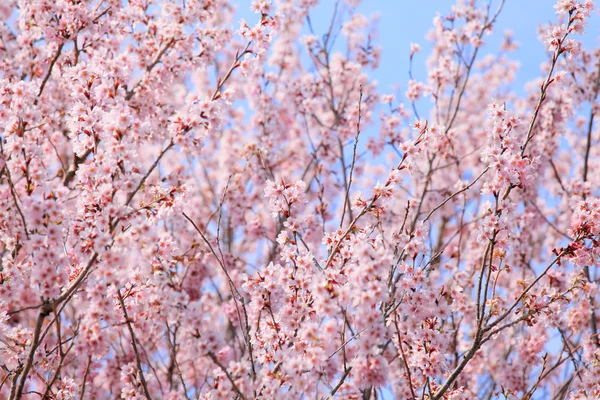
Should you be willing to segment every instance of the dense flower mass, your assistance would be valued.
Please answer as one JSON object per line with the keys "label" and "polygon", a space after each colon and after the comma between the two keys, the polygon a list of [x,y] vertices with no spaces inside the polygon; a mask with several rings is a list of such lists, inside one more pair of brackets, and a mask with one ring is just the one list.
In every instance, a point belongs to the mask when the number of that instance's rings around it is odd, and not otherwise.
{"label": "dense flower mass", "polygon": [[595,7],[592,0],[557,0],[556,21],[539,29],[547,54],[540,77],[519,96],[512,85],[519,64],[510,56],[519,43],[507,32],[498,52],[489,54],[486,42],[502,12],[504,1],[458,1],[449,14],[434,17],[426,73],[412,75],[417,62],[428,57],[418,43],[405,50],[410,77],[396,94],[381,91],[372,77],[384,50],[377,43],[376,19],[358,13],[359,0],[328,2],[332,22],[321,32],[311,22],[318,0],[253,0],[254,19],[236,22],[233,0],[0,0],[0,54],[0,398],[11,399],[429,399],[600,399],[600,130],[599,126],[600,50],[588,50],[579,43]]}

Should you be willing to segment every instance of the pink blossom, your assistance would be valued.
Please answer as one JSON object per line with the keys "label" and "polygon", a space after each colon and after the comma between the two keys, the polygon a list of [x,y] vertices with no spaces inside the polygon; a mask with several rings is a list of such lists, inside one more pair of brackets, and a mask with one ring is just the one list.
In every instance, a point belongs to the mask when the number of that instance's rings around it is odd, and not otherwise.
{"label": "pink blossom", "polygon": [[[257,399],[373,399],[389,389],[399,399],[550,398],[600,398],[599,280],[600,254],[600,152],[598,148],[598,50],[588,50],[580,41],[595,5],[591,0],[557,0],[557,20],[539,28],[541,41],[550,52],[537,78],[523,88],[515,88],[518,37],[506,31],[497,52],[489,45],[503,11],[499,4],[457,1],[448,14],[434,16],[428,46],[412,43],[409,54],[397,55],[394,65],[407,70],[411,79],[398,78],[405,95],[381,86],[374,80],[382,55],[376,16],[363,15],[361,1],[351,0],[335,5],[315,0],[251,1],[249,21],[235,20],[235,3],[228,0],[144,1],[5,1],[0,9],[0,133],[0,398]],[[331,28],[307,24],[315,13],[331,12]],[[429,48],[422,65],[412,58]]]}

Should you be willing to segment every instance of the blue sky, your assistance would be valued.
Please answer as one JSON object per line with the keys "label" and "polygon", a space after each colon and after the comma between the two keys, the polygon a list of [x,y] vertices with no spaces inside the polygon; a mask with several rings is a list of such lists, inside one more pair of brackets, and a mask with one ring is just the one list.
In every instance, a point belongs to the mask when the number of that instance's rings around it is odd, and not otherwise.
{"label": "blue sky", "polygon": [[[415,60],[414,69],[416,79],[425,79],[424,66],[429,46],[425,36],[432,26],[432,21],[438,11],[444,16],[456,1],[450,0],[363,0],[358,10],[366,15],[380,13],[378,42],[383,48],[382,57],[379,69],[371,74],[373,78],[378,80],[380,89],[386,94],[396,85],[400,85],[400,93],[404,93],[408,79],[408,64],[409,46],[411,42],[420,43],[423,50]],[[522,93],[524,85],[540,75],[540,63],[547,59],[543,46],[537,37],[537,28],[539,24],[556,20],[553,0],[506,0],[503,10],[498,19],[494,36],[483,38],[492,46],[483,49],[482,55],[488,54],[494,51],[502,38],[505,30],[510,29],[514,34],[514,39],[520,43],[519,49],[512,54],[511,58],[519,61],[521,65],[514,88],[515,92]],[[335,0],[322,0],[320,5],[310,13],[316,33],[324,34],[335,3]],[[583,41],[586,48],[598,47],[598,34],[600,30],[600,18],[596,10],[589,24]],[[237,0],[238,14],[249,22],[255,22],[258,17],[248,10],[252,0]],[[492,0],[493,9],[499,4],[499,0]]]}

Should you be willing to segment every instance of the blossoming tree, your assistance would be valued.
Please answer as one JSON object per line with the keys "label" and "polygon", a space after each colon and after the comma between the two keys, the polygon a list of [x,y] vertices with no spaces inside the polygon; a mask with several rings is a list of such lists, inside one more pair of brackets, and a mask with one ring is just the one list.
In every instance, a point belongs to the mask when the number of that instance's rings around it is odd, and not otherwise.
{"label": "blossoming tree", "polygon": [[[371,76],[380,59],[373,23],[356,11],[356,1],[329,2],[332,15],[328,30],[316,31],[309,20],[318,0],[254,0],[255,21],[236,23],[233,4],[227,0],[3,0],[0,4],[0,270],[0,397],[11,399],[313,399],[420,399],[600,399],[599,276],[600,238],[600,130],[599,126],[600,50],[585,51],[578,41],[594,8],[591,0],[558,0],[556,22],[540,30],[548,55],[540,76],[521,97],[510,89],[517,66],[510,54],[516,44],[508,34],[499,52],[483,57],[485,42],[501,13],[504,0],[459,2],[447,16],[434,18],[426,79],[406,81],[403,97],[381,93]],[[422,57],[418,45],[412,45],[408,58]]]}

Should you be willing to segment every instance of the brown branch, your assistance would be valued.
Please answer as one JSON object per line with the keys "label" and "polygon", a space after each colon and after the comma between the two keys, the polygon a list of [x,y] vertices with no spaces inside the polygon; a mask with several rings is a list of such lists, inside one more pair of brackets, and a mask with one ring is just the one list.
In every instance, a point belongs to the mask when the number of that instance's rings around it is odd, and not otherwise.
{"label": "brown branch", "polygon": [[348,367],[340,378],[338,382],[335,387],[332,388],[330,392],[324,400],[328,400],[333,397],[345,381],[345,380],[351,371],[353,367]]}
{"label": "brown branch", "polygon": [[56,52],[54,56],[51,61],[45,76],[44,77],[41,84],[37,97],[34,102],[34,105],[38,105],[37,104],[50,77],[52,72],[53,68],[61,54],[64,44],[65,43],[61,43],[58,47]]}
{"label": "brown branch", "polygon": [[[478,52],[479,48],[476,47],[466,69],[465,79],[457,97],[457,102],[452,117],[446,125],[445,134],[449,132],[452,127],[457,116],[459,111],[461,100],[466,90],[467,85],[472,68]],[[485,32],[495,21],[499,15],[504,5],[505,1],[506,0],[502,0],[492,18],[488,20],[488,15],[484,18],[486,19],[485,24],[481,31],[479,32],[478,37],[480,39],[482,38]]]}
{"label": "brown branch", "polygon": [[[166,152],[174,146],[174,142],[172,138],[169,143],[161,152],[150,168],[142,178],[135,189],[128,195],[125,205],[129,205],[135,195],[143,185],[149,176],[157,166],[160,161]],[[213,101],[217,99],[221,89],[225,83],[230,77],[234,69],[239,66],[239,61],[244,54],[246,53],[251,43],[250,41],[246,46],[242,54],[236,54],[235,60],[226,74],[223,78],[218,80],[218,84],[210,100]],[[161,57],[174,42],[172,39],[157,56],[151,65],[147,69],[148,72],[157,64]],[[129,95],[125,98],[129,100],[133,94]],[[133,93],[133,90],[128,93]]]}
{"label": "brown branch", "polygon": [[[237,289],[225,265],[224,259],[222,260],[217,254],[213,247],[204,234],[195,223],[185,212],[181,214],[189,221],[208,247],[213,255],[217,260],[228,281],[230,291],[235,303],[238,318],[240,325],[245,327],[242,330],[245,344],[248,350],[250,359],[253,379],[255,379],[256,375],[253,354],[252,344],[250,338],[250,329],[247,310],[246,311],[245,301],[243,297]],[[239,308],[238,302],[240,303],[244,314],[244,321],[242,318]]]}
{"label": "brown branch", "polygon": [[410,370],[405,353],[403,349],[402,343],[402,339],[400,335],[400,330],[398,324],[397,318],[397,314],[394,314],[394,322],[398,338],[399,347],[400,347],[401,354],[405,367],[407,375],[407,379],[409,383],[409,386],[413,399],[416,399],[417,397],[414,390],[412,382],[412,378]]}
{"label": "brown branch", "polygon": [[356,338],[362,333],[367,330],[367,328],[363,328],[363,329],[357,332],[347,340],[330,355],[327,359],[328,360],[330,359],[341,350],[349,343]]}
{"label": "brown branch", "polygon": [[139,182],[136,188],[131,192],[128,195],[125,205],[128,207],[134,197],[141,188],[147,179],[157,166],[162,158],[166,152],[174,146],[174,141],[171,139],[169,143],[161,152],[157,158]]}
{"label": "brown branch", "polygon": [[217,358],[214,353],[210,352],[209,351],[208,355],[211,359],[225,374],[232,385],[233,389],[242,400],[246,400],[247,399],[241,391],[240,389],[231,375],[227,370],[223,364]]}
{"label": "brown branch", "polygon": [[[326,269],[330,266],[344,239],[354,228],[359,219],[371,209],[371,208],[381,196],[380,194],[375,194],[368,204],[364,206],[360,213],[355,217],[337,242],[329,255],[323,268]],[[406,159],[406,155],[404,155],[401,160],[396,167],[397,170],[401,170],[403,164]],[[422,135],[424,134],[424,130],[422,130],[417,141],[421,140]],[[392,182],[387,182],[385,186],[386,188]]]}
{"label": "brown branch", "polygon": [[[176,342],[177,325],[174,329],[172,342],[170,336],[171,332],[168,323],[166,323],[167,331],[167,340],[171,349],[172,354],[171,357],[171,364],[169,367],[169,374],[172,375],[172,370],[176,369],[182,385],[185,397],[189,400],[188,391],[184,378],[177,359],[177,353],[178,345]],[[173,386],[172,379],[173,378],[169,378],[171,386]]]}
{"label": "brown branch", "polygon": [[126,92],[125,100],[129,102],[136,92],[136,90],[142,83],[146,75],[151,72],[154,67],[161,61],[161,59],[170,47],[175,43],[175,39],[172,38],[162,47],[154,58],[151,63],[146,66],[144,76],[136,83],[132,89]]}
{"label": "brown branch", "polygon": [[[593,124],[595,115],[594,108],[594,103],[598,95],[600,87],[600,60],[594,90],[594,97],[591,102],[591,107],[587,130],[587,137],[585,154],[584,159],[583,175],[582,177],[584,184],[587,180],[590,150],[591,148]],[[600,348],[600,341],[597,335],[598,331],[598,326],[595,308],[595,300],[593,296],[587,296],[590,302],[593,310],[590,317],[590,327],[591,327],[596,347]],[[590,268],[586,265],[584,268],[584,272],[587,279],[591,282]],[[584,201],[586,197],[584,193]]]}
{"label": "brown branch", "polygon": [[587,181],[588,170],[589,156],[591,147],[593,126],[595,114],[594,107],[594,102],[598,96],[600,88],[600,62],[599,60],[597,75],[594,88],[594,96],[591,102],[591,106],[590,115],[587,128],[587,137],[585,154],[584,159],[583,178],[583,182]]}
{"label": "brown branch", "polygon": [[[26,379],[33,364],[34,355],[42,340],[40,336],[44,320],[52,311],[57,306],[66,300],[72,295],[87,276],[98,256],[98,253],[94,252],[85,267],[67,289],[57,298],[53,300],[47,300],[37,307],[41,307],[39,312],[33,337],[31,343],[30,349],[26,363],[22,370],[19,380],[13,395],[11,395],[10,400],[17,400],[21,399]],[[47,329],[50,329],[51,322]]]}
{"label": "brown branch", "polygon": [[78,168],[81,163],[87,158],[92,151],[93,150],[89,149],[80,157],[73,153],[73,159],[63,179],[63,185],[67,187],[75,176]]}
{"label": "brown branch", "polygon": [[342,243],[345,238],[355,226],[358,221],[374,204],[380,197],[376,195],[361,211],[352,221],[341,237],[339,239],[329,255],[326,261],[325,265],[323,269],[327,269],[332,263],[334,258],[342,244]]}
{"label": "brown branch", "polygon": [[147,399],[151,400],[151,398],[143,372],[141,360],[139,352],[137,347],[135,334],[132,327],[131,323],[131,319],[129,318],[123,298],[121,294],[120,289],[117,288],[117,293],[120,304],[122,308],[125,319],[126,324],[130,333],[132,346],[134,350],[136,361],[137,367],[140,374],[140,380],[143,387],[144,393]]}
{"label": "brown branch", "polygon": [[537,205],[533,200],[528,201],[535,209],[538,213],[551,228],[561,235],[567,239],[573,242],[573,238],[568,235],[557,228],[554,223],[551,222],[542,212]]}
{"label": "brown branch", "polygon": [[545,276],[552,266],[559,262],[559,261],[567,252],[567,250],[562,250],[537,278],[532,282],[526,288],[509,308],[493,322],[487,325],[484,329],[485,332],[489,331],[507,317],[512,311],[532,288]]}
{"label": "brown branch", "polygon": [[553,54],[549,70],[546,78],[540,88],[540,96],[537,103],[526,134],[526,139],[524,143],[521,147],[521,156],[523,156],[527,146],[533,137],[533,129],[542,105],[546,97],[548,87],[549,87],[553,80],[552,76],[559,57],[563,52],[562,44],[568,35],[570,31],[569,29],[573,23],[572,12],[569,15],[569,20],[566,32],[559,42],[557,48]]}
{"label": "brown branch", "polygon": [[78,276],[60,296],[54,300],[55,304],[59,304],[63,302],[73,294],[77,290],[79,286],[87,276],[92,267],[97,259],[99,255],[97,252],[93,252],[84,269],[80,272]]}
{"label": "brown branch", "polygon": [[[352,183],[356,159],[356,154],[359,136],[361,132],[360,128],[361,118],[361,108],[363,95],[362,86],[361,86],[360,90],[358,106],[358,118],[356,124],[356,134],[354,140],[352,160],[350,168],[349,178],[347,183],[345,182],[346,186],[345,198],[343,207],[342,216],[339,224],[340,228],[343,226],[344,219],[346,212],[347,208],[349,213],[349,217],[352,221],[353,218],[349,195]],[[344,163],[343,152],[343,146],[340,145],[342,165],[343,165],[343,171],[344,182],[346,179],[346,175]]]}
{"label": "brown branch", "polygon": [[[41,400],[50,400],[54,398],[52,394],[52,387],[56,382],[59,377],[61,371],[65,360],[66,356],[74,346],[75,342],[74,343],[74,339],[71,344],[64,353],[61,349],[60,351],[60,360],[56,370],[52,377],[52,379],[47,383],[46,388],[44,392],[41,397]],[[59,338],[59,347],[62,347],[62,344]]]}
{"label": "brown branch", "polygon": [[235,68],[239,67],[239,62],[243,56],[247,53],[252,41],[249,41],[242,52],[237,51],[234,61],[231,65],[229,69],[222,79],[220,78],[218,79],[217,86],[210,100],[216,100],[219,96],[221,90],[226,81],[227,81],[233,72]]}
{"label": "brown branch", "polygon": [[91,356],[89,356],[88,359],[88,361],[84,375],[82,385],[80,396],[79,398],[82,399],[84,399],[84,395],[85,391],[87,378],[88,376],[91,363]]}
{"label": "brown branch", "polygon": [[[469,362],[474,356],[481,346],[491,338],[495,334],[526,319],[529,315],[520,317],[520,318],[492,331],[492,328],[504,320],[512,311],[529,291],[534,286],[544,277],[550,268],[557,263],[560,259],[567,251],[563,249],[546,268],[543,273],[538,276],[520,295],[510,308],[494,321],[483,328],[479,324],[475,337],[471,346],[459,364],[432,398],[432,400],[439,400],[455,381]],[[489,331],[489,333],[484,340],[483,335]],[[478,321],[480,321],[479,316],[478,310]]]}
{"label": "brown branch", "polygon": [[15,314],[28,310],[32,309],[36,309],[42,306],[43,304],[44,303],[30,306],[28,306],[15,310],[9,311],[7,313],[8,316]]}
{"label": "brown branch", "polygon": [[479,181],[480,178],[487,173],[490,168],[488,165],[482,172],[478,177],[462,189],[456,192],[447,198],[441,203],[429,212],[429,213],[426,217],[423,222],[427,222],[432,215],[432,214],[436,212],[438,209],[442,207],[448,202],[461,193],[465,192],[466,191]]}
{"label": "brown branch", "polygon": [[25,217],[20,206],[18,202],[19,200],[18,196],[15,189],[14,184],[11,177],[10,170],[7,163],[4,169],[7,177],[11,194],[15,205],[22,221],[26,237],[29,239],[29,234]]}
{"label": "brown branch", "polygon": [[[103,10],[97,17],[96,16],[92,22],[94,24],[103,16],[110,11],[112,7],[110,6]],[[81,30],[80,28],[79,32]]]}
{"label": "brown branch", "polygon": [[550,159],[549,162],[553,170],[554,176],[555,178],[558,182],[561,188],[565,194],[570,195],[569,191],[566,189],[559,174],[555,164],[554,163],[552,159]]}
{"label": "brown branch", "polygon": [[11,385],[9,395],[9,399],[13,399],[14,397],[17,385],[17,383],[20,373],[23,370],[19,367],[14,371],[14,375],[12,379],[11,380]]}
{"label": "brown branch", "polygon": [[39,343],[40,334],[42,329],[45,318],[49,315],[52,310],[51,302],[46,301],[39,312],[29,351],[26,361],[19,378],[14,395],[9,400],[20,400],[22,397],[24,388],[29,372],[33,365],[33,359]]}

